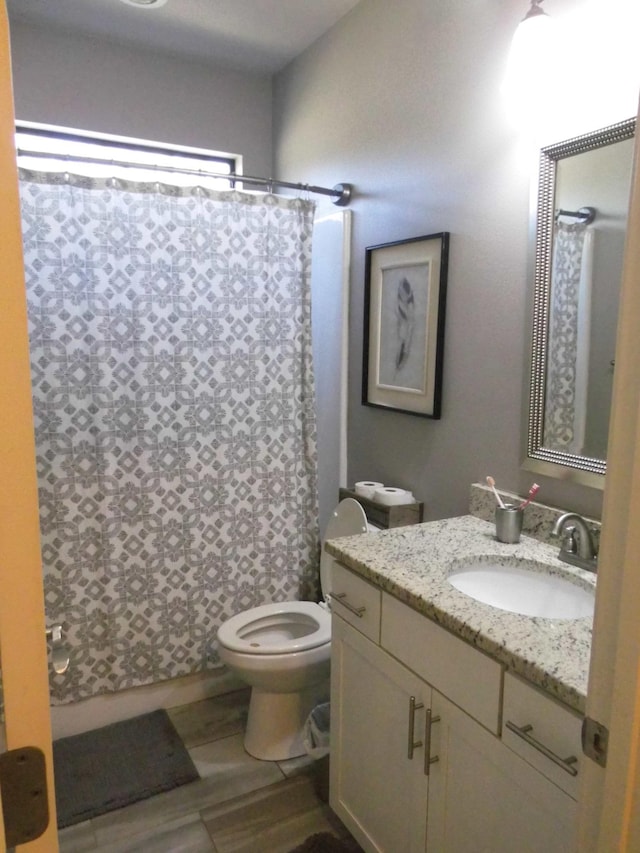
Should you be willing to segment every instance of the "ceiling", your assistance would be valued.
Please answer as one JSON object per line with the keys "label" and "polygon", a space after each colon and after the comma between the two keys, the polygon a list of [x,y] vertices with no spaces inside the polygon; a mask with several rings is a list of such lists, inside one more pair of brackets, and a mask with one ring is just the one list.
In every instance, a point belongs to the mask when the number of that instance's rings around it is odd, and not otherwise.
{"label": "ceiling", "polygon": [[69,32],[77,32],[181,56],[188,60],[204,61],[213,65],[268,75],[275,73],[316,40],[357,4],[360,0],[167,0],[166,4],[156,9],[130,6],[116,0],[7,0],[10,22],[25,22]]}

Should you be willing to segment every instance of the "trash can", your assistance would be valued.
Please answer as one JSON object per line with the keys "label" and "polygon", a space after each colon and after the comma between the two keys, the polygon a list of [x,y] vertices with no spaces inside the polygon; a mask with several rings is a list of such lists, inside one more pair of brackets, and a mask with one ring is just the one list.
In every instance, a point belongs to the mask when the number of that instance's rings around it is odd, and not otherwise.
{"label": "trash can", "polygon": [[318,705],[312,710],[307,719],[304,728],[303,741],[308,755],[315,759],[314,770],[314,782],[317,795],[324,802],[328,802],[329,796],[329,781],[330,703],[326,702]]}

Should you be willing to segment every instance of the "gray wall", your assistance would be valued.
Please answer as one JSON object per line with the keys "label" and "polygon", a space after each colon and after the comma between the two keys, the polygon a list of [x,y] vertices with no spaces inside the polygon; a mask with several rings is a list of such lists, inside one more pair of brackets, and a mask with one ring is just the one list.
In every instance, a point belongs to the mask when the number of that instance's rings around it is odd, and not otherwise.
{"label": "gray wall", "polygon": [[245,174],[270,175],[272,164],[271,79],[181,60],[101,40],[12,23],[11,40],[16,114],[18,119],[216,150],[243,155]]}
{"label": "gray wall", "polygon": [[[306,180],[330,186],[340,180],[354,183],[357,195],[353,205],[349,395],[349,483],[367,478],[410,489],[426,503],[427,519],[466,513],[470,483],[492,474],[503,488],[525,493],[534,478],[542,485],[541,501],[599,516],[602,492],[527,473],[521,469],[524,392],[529,333],[528,255],[530,181],[536,161],[523,155],[522,140],[509,122],[499,92],[510,40],[525,6],[485,0],[401,0],[364,0],[341,22],[277,76],[273,93],[276,173],[304,175]],[[451,231],[442,420],[436,421],[361,406],[364,257],[367,246],[442,231]]]}

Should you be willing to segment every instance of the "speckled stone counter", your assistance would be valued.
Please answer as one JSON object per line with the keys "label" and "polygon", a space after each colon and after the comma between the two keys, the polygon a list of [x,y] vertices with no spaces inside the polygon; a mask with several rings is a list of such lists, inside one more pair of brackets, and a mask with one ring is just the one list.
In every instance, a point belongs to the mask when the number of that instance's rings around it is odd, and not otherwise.
{"label": "speckled stone counter", "polygon": [[518,545],[501,544],[495,538],[493,524],[472,516],[456,518],[331,540],[325,543],[326,550],[347,567],[492,657],[514,672],[579,712],[584,713],[591,643],[592,619],[548,619],[520,615],[483,604],[454,588],[447,580],[448,574],[470,557],[483,556],[500,559],[514,557],[544,564],[540,569],[571,578],[580,586],[595,586],[595,575],[556,560],[558,549],[523,535]]}

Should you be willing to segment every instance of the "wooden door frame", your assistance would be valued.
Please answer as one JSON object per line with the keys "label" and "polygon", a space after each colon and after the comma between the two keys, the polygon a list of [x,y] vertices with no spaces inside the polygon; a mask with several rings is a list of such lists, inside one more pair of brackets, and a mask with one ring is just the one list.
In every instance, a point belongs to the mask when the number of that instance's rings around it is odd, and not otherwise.
{"label": "wooden door frame", "polygon": [[58,850],[49,704],[48,669],[39,530],[38,504],[22,240],[15,145],[15,125],[11,71],[9,30],[6,3],[2,0],[0,7],[0,227],[3,244],[3,265],[0,292],[0,469],[3,475],[0,493],[0,652],[4,698],[6,740],[8,750],[34,745],[45,753],[50,821],[46,832],[37,840],[20,846],[20,850],[47,853]]}
{"label": "wooden door frame", "polygon": [[640,432],[640,135],[636,132],[631,199],[624,264],[616,351],[613,394],[596,606],[587,707],[587,715],[608,727],[610,733],[607,765],[604,769],[590,761],[585,762],[580,802],[580,851],[640,851]]}

